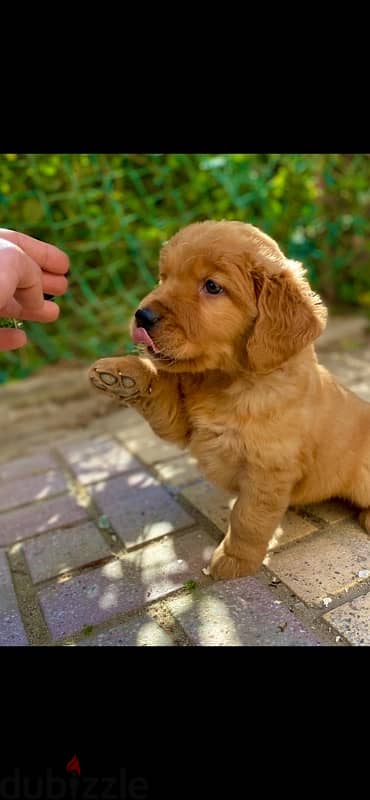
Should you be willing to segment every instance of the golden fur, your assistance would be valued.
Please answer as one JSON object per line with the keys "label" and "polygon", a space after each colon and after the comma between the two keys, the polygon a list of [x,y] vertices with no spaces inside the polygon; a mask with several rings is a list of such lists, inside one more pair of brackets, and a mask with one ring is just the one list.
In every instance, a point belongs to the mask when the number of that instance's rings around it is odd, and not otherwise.
{"label": "golden fur", "polygon": [[[327,370],[318,364],[313,344],[326,325],[326,309],[319,297],[311,291],[301,264],[288,260],[272,239],[252,225],[231,221],[209,221],[190,225],[177,233],[162,249],[159,263],[160,283],[141,303],[140,308],[150,308],[158,317],[149,334],[159,353],[147,349],[147,357],[130,356],[98,360],[89,371],[92,385],[124,399],[146,418],[155,432],[164,439],[190,449],[208,479],[239,496],[231,512],[229,532],[212,557],[211,572],[214,577],[233,577],[255,573],[264,559],[269,542],[289,505],[307,504],[335,497],[345,498],[364,510],[359,519],[370,533],[370,405],[339,384]],[[224,291],[209,295],[204,287],[207,280],[215,281]]]}

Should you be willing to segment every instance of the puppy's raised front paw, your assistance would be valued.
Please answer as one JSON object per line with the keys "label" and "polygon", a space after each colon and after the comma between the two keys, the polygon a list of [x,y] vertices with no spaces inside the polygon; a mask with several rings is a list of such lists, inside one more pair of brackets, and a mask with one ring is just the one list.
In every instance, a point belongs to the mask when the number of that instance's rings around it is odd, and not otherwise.
{"label": "puppy's raised front paw", "polygon": [[101,390],[112,396],[129,402],[150,392],[150,384],[153,376],[150,372],[137,356],[128,356],[121,358],[106,358],[100,359],[92,365],[89,371],[88,376],[91,383],[94,388]]}

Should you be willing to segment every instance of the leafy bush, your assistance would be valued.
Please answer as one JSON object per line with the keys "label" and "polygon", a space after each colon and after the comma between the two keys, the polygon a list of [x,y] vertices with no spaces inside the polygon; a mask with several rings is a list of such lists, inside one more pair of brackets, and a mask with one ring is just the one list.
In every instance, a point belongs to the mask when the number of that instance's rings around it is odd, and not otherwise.
{"label": "leafy bush", "polygon": [[50,241],[64,249],[71,256],[71,287],[67,295],[59,300],[62,312],[59,320],[50,326],[24,323],[31,342],[27,349],[0,355],[0,380],[27,375],[44,364],[63,359],[77,359],[89,362],[100,356],[123,352],[128,345],[128,321],[140,298],[154,285],[159,246],[183,224],[208,218],[236,218],[256,224],[274,237],[289,256],[303,261],[308,268],[312,283],[332,306],[344,304],[370,310],[370,242],[369,217],[370,195],[370,155],[244,154],[220,155],[123,154],[15,155],[0,155],[0,226],[17,229]]}

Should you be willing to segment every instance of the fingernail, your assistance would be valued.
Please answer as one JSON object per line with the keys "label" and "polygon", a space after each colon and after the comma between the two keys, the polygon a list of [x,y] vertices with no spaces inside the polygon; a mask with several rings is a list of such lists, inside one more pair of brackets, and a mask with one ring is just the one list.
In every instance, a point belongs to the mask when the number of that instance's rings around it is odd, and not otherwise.
{"label": "fingernail", "polygon": [[44,294],[44,299],[47,300],[53,300],[55,296],[50,294]]}

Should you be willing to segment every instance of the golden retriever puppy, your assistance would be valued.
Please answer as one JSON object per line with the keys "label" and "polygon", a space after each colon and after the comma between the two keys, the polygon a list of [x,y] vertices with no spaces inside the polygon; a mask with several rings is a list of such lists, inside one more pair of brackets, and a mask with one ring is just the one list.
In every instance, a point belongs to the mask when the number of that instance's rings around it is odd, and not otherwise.
{"label": "golden retriever puppy", "polygon": [[211,574],[217,579],[253,574],[260,567],[271,539],[289,505],[307,504],[335,497],[346,498],[363,510],[359,520],[370,533],[370,406],[341,385],[317,361],[313,343],[325,328],[327,312],[319,297],[311,291],[301,264],[287,259],[274,240],[254,226],[236,221],[208,221],[185,226],[163,246],[159,260],[159,285],[143,300],[132,324],[133,341],[146,347],[146,357],[101,358],[90,369],[89,376],[93,386],[119,397],[136,408],[160,437],[192,451],[207,479],[237,495],[227,535],[215,551],[211,563]]}

